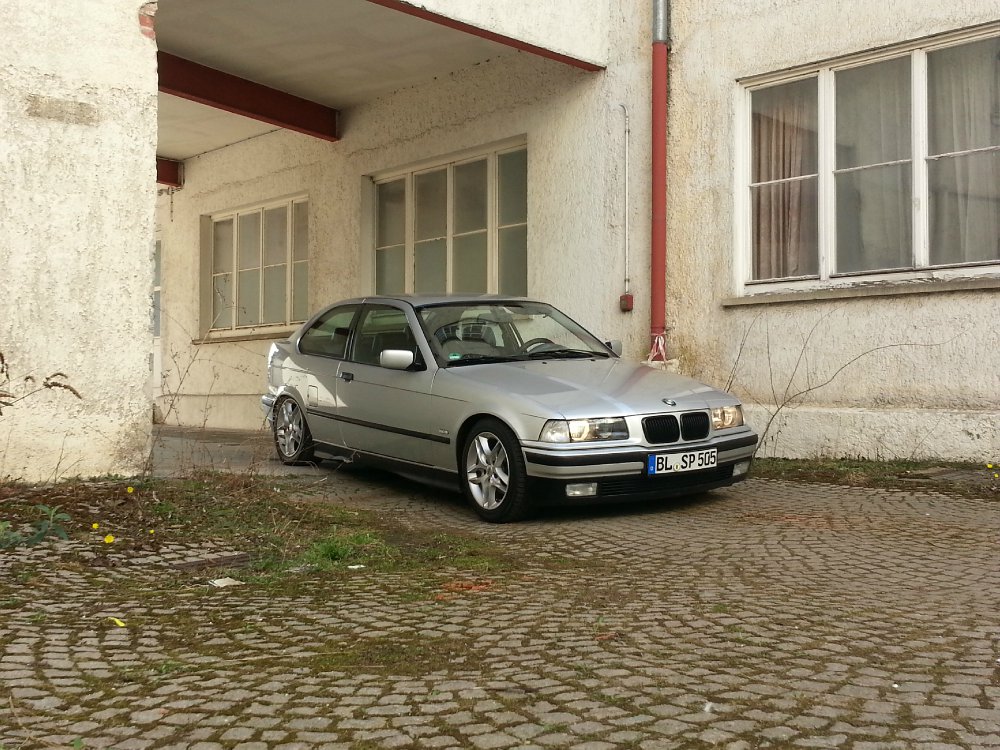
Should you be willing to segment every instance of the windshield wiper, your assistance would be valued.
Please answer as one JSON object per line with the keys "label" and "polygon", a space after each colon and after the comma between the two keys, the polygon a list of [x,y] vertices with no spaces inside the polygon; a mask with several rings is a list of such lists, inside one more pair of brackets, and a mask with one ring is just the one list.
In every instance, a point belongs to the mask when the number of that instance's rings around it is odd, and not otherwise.
{"label": "windshield wiper", "polygon": [[547,348],[528,353],[529,359],[562,358],[608,358],[610,355],[606,352],[595,351],[591,350],[567,348]]}
{"label": "windshield wiper", "polygon": [[477,354],[465,354],[461,358],[446,361],[445,367],[481,364],[523,361],[523,357],[518,357],[499,355]]}

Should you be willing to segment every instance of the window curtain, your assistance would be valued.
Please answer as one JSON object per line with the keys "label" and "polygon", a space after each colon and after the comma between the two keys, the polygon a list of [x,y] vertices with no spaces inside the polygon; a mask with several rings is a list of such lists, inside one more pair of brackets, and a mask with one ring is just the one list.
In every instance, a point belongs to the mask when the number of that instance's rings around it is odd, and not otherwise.
{"label": "window curtain", "polygon": [[930,158],[928,166],[930,197],[930,261],[933,265],[1000,260],[1000,104],[1000,37],[974,43],[932,52],[928,56],[928,95]]}
{"label": "window curtain", "polygon": [[902,58],[836,72],[836,206],[837,228],[836,272],[842,273],[912,267],[912,206],[910,58]]}
{"label": "window curtain", "polygon": [[815,78],[761,90],[752,93],[752,199],[753,279],[771,279],[815,275],[818,271],[817,179],[818,161],[817,132],[817,86]]}

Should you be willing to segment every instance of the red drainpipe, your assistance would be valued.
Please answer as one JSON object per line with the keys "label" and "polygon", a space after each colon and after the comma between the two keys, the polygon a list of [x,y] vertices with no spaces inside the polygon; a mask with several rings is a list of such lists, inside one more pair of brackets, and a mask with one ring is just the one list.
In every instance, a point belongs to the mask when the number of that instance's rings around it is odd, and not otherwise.
{"label": "red drainpipe", "polygon": [[669,0],[653,0],[652,93],[652,160],[651,171],[652,187],[651,191],[652,205],[650,296],[650,360],[666,360],[665,345],[666,319],[665,298],[666,250],[666,209],[667,167],[666,157],[669,32]]}

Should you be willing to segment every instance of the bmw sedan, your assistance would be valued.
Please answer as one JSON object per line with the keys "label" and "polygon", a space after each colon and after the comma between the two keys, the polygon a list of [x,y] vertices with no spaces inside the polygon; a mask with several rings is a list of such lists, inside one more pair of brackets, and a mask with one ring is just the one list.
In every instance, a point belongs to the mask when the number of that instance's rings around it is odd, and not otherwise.
{"label": "bmw sedan", "polygon": [[406,476],[459,486],[477,513],[488,522],[519,521],[545,500],[647,499],[694,493],[728,485],[746,478],[758,438],[745,421],[737,398],[700,382],[619,358],[620,345],[601,341],[554,307],[538,301],[487,296],[447,297],[402,296],[349,299],[321,310],[289,338],[271,345],[267,365],[268,392],[261,398],[279,458],[289,465],[329,457],[373,464]]}

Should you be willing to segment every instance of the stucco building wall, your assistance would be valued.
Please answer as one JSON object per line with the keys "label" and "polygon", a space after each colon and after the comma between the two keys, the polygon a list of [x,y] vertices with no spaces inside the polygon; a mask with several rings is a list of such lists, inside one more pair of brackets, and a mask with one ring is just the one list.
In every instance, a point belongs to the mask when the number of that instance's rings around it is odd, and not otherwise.
{"label": "stucco building wall", "polygon": [[[648,164],[648,16],[640,12],[609,19],[606,10],[596,10],[598,26],[611,25],[609,70],[592,73],[516,50],[473,67],[342,112],[342,141],[328,144],[282,130],[188,160],[184,188],[159,194],[158,223],[163,243],[163,395],[157,400],[161,417],[168,423],[254,429],[262,424],[258,400],[264,386],[264,365],[269,339],[231,341],[211,335],[203,342],[198,318],[200,274],[199,217],[284,196],[308,195],[310,218],[310,307],[375,291],[372,252],[369,242],[371,175],[521,138],[528,147],[528,290],[531,295],[550,300],[602,336],[623,339],[632,356],[645,355],[649,312],[645,294],[639,293],[635,312],[622,314],[617,304],[624,285],[624,104],[632,114],[632,165]],[[648,172],[635,165],[629,174],[633,288],[648,287]]]}
{"label": "stucco building wall", "polygon": [[[499,34],[598,65],[609,63],[609,32],[613,25],[612,17],[620,4],[597,0],[547,0],[543,4],[533,0],[461,0],[422,0],[415,2],[404,0],[408,4]],[[635,4],[626,2],[621,4],[627,13],[636,15]],[[613,12],[609,16],[609,4]]]}
{"label": "stucco building wall", "polygon": [[[25,397],[0,414],[0,477],[51,480],[67,476],[138,472],[148,456],[151,402],[145,387],[151,343],[149,319],[156,127],[155,45],[141,24],[141,4],[133,0],[64,4],[13,0],[0,6],[0,38],[5,39],[0,71],[0,345],[10,381],[0,375],[0,390]],[[50,382],[69,384],[80,396],[63,387],[44,388],[47,377]]]}
{"label": "stucco building wall", "polygon": [[995,459],[1000,452],[1000,351],[995,344],[1000,288],[817,300],[804,297],[781,304],[727,305],[737,290],[734,239],[737,145],[739,140],[737,99],[740,79],[987,23],[997,19],[996,7],[974,0],[943,4],[926,0],[904,3],[869,3],[862,0],[829,3],[818,0],[778,4],[762,0],[743,0],[734,3],[680,2],[674,15],[669,134],[668,317],[670,347],[682,370],[724,385],[728,382],[750,405],[754,423],[761,429],[770,424],[762,453],[798,457],[825,455],[882,458],[934,457],[975,460]]}

